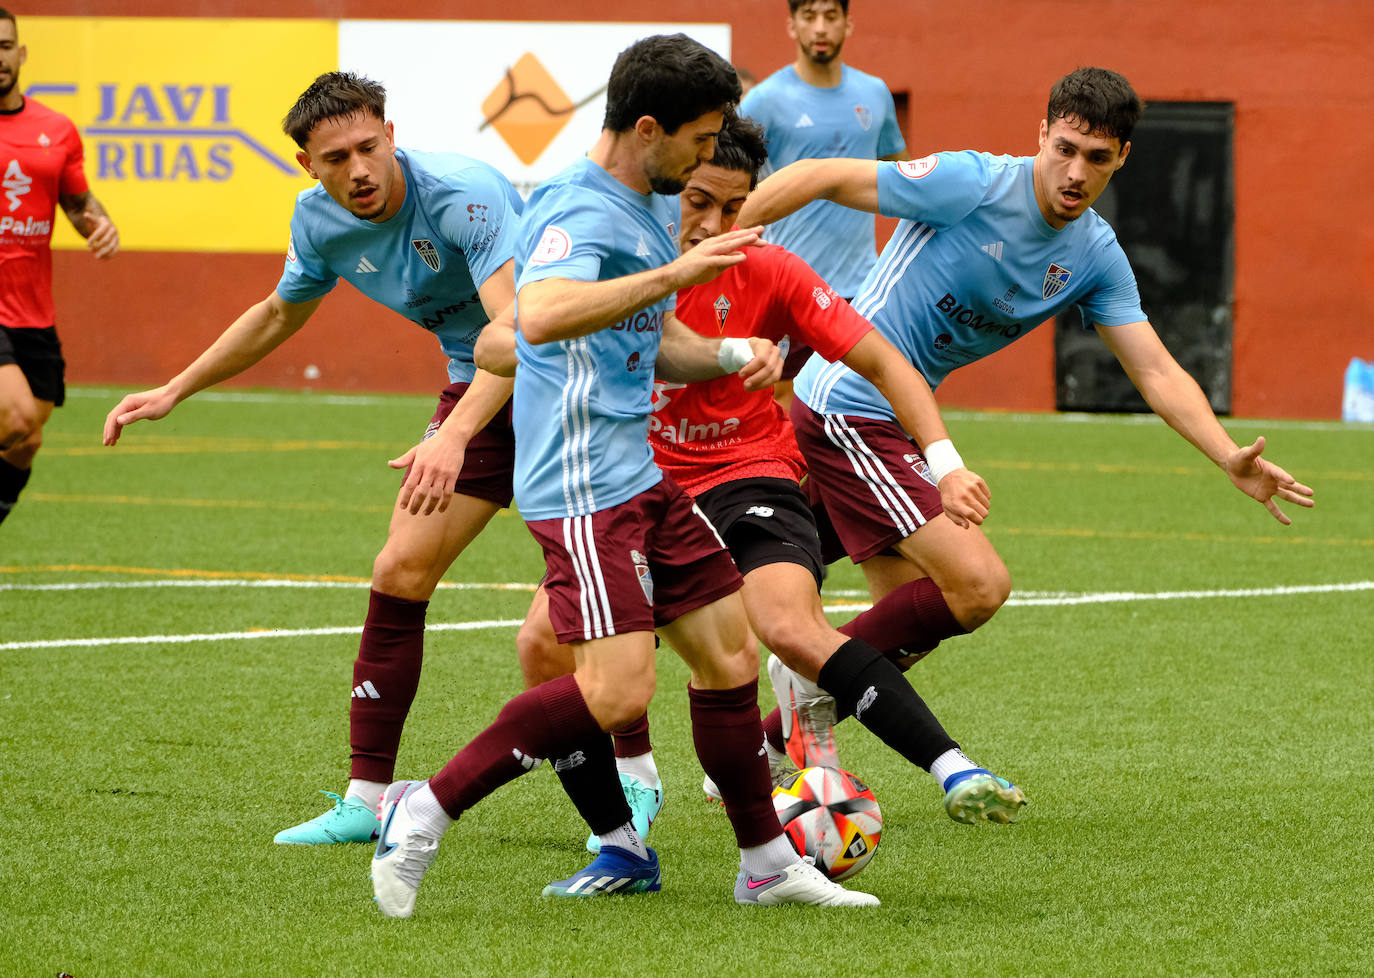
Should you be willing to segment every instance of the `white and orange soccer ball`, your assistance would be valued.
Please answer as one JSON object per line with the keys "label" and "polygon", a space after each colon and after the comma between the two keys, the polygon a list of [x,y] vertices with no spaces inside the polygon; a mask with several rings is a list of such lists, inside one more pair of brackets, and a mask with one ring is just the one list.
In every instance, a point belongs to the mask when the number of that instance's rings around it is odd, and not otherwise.
{"label": "white and orange soccer ball", "polygon": [[808,767],[790,776],[773,791],[775,811],[786,834],[796,851],[814,858],[816,867],[832,880],[844,880],[857,874],[869,863],[879,843],[883,817],[873,791],[856,776],[842,769],[827,767]]}

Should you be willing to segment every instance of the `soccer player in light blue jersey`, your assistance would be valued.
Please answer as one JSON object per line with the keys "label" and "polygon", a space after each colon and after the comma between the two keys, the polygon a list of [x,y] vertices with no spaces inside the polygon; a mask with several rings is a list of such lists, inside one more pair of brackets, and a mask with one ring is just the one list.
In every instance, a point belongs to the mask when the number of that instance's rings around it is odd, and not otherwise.
{"label": "soccer player in light blue jersey", "polygon": [[[763,181],[740,213],[741,224],[769,223],[817,198],[902,219],[877,264],[860,289],[854,305],[922,371],[933,389],[952,370],[1002,348],[1071,305],[1078,305],[1154,411],[1283,524],[1291,523],[1276,500],[1312,507],[1312,490],[1263,457],[1264,438],[1240,448],[1218,422],[1198,385],[1168,353],[1141,309],[1134,276],[1111,228],[1090,207],[1129,156],[1131,131],[1144,107],[1124,77],[1105,69],[1083,68],[1061,79],[1053,86],[1035,157],[1013,158],[974,153],[940,153],[915,161],[884,163],[846,159],[799,161]],[[798,375],[792,417],[810,472],[813,502],[823,505],[845,551],[863,570],[876,605],[867,614],[888,629],[887,654],[908,664],[947,637],[973,630],[989,619],[1011,593],[1007,569],[981,530],[943,519],[929,472],[945,470],[956,459],[948,442],[916,448],[873,386],[847,368],[812,358]]]}
{"label": "soccer player in light blue jersey", "polygon": [[716,132],[741,91],[734,71],[718,56],[683,35],[648,37],[620,53],[610,76],[604,131],[587,156],[536,190],[525,213],[518,257],[516,499],[546,557],[549,617],[559,640],[574,645],[575,672],[534,686],[506,704],[496,719],[428,782],[398,782],[387,789],[372,876],[377,904],[387,916],[410,916],[421,880],[450,824],[490,793],[547,757],[600,843],[597,859],[570,877],[547,885],[545,895],[567,898],[656,891],[661,887],[659,860],[633,827],[607,732],[642,718],[654,688],[655,629],[691,667],[689,698],[695,747],[703,766],[720,788],[741,852],[733,898],[747,904],[875,905],[878,899],[833,884],[792,850],[776,818],[757,702],[758,660],[740,596],[741,578],[715,530],[686,493],[658,469],[646,437],[655,375],[682,383],[737,372],[753,390],[771,385],[782,371],[779,350],[767,339],[702,337],[674,318],[674,294],[744,260],[739,250],[758,241],[756,228],[720,235],[678,257],[675,202],[656,195],[679,193],[696,167],[713,155]]}
{"label": "soccer player in light blue jersey", "polygon": [[103,440],[113,446],[126,424],[165,416],[182,400],[255,364],[303,326],[340,278],[435,336],[449,359],[449,382],[423,440],[389,464],[407,470],[384,547],[374,563],[370,603],[350,688],[351,777],[345,793],[325,814],[277,834],[278,843],[322,844],[372,841],[377,835],[376,809],[394,771],[401,730],[419,684],[427,603],[448,567],[498,510],[510,503],[514,448],[509,416],[510,381],[475,369],[472,348],[487,321],[511,310],[514,296],[513,243],[519,199],[509,182],[490,166],[468,157],[396,149],[381,85],[356,75],[334,72],[321,75],[300,97],[282,126],[301,148],[296,159],[319,184],[298,195],[282,279],[267,298],[248,309],[192,364],[161,388],[128,395],[107,416]]}
{"label": "soccer player in light blue jersey", "polygon": [[[775,170],[798,160],[814,158],[906,159],[906,145],[897,123],[894,101],[884,81],[843,63],[841,56],[845,42],[853,29],[848,0],[789,0],[787,31],[796,43],[796,60],[753,87],[741,103],[740,112],[762,126],[768,140],[769,166]],[[818,199],[768,229],[769,240],[800,256],[841,296],[852,299],[877,257],[874,217],[828,201]]]}

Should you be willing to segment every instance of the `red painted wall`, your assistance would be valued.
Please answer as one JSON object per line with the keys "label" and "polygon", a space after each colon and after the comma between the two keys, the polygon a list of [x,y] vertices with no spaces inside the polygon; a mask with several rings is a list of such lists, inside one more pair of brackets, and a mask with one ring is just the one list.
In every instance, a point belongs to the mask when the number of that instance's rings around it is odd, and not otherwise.
{"label": "red painted wall", "polygon": [[[997,0],[973,6],[924,0],[854,0],[847,60],[909,93],[911,152],[967,148],[1022,154],[1034,153],[1036,130],[1051,82],[1078,65],[1097,64],[1122,71],[1147,100],[1206,100],[1235,102],[1236,259],[1233,412],[1240,416],[1337,417],[1343,369],[1352,355],[1374,358],[1374,199],[1360,163],[1374,158],[1373,4],[1323,0],[1297,5],[1268,0],[1126,2],[1122,0]],[[161,382],[203,347],[248,304],[267,294],[279,275],[280,256],[128,254],[100,269],[84,255],[63,251],[55,259],[59,318],[74,380],[128,385]],[[784,0],[662,0],[651,8],[626,0],[413,0],[405,4],[334,0],[43,0],[43,15],[606,20],[681,19],[731,22],[736,63],[762,76],[792,59]],[[379,328],[402,321],[341,286],[302,333],[242,379],[245,383],[301,385],[304,365],[317,364],[322,374],[313,387],[432,391],[443,370],[436,343],[417,329]],[[989,360],[957,372],[941,389],[941,401],[951,405],[1037,410],[1053,408],[1053,334],[1043,327]],[[340,344],[364,322],[377,325],[376,342]],[[323,353],[348,346],[358,352],[356,361],[332,362]]]}

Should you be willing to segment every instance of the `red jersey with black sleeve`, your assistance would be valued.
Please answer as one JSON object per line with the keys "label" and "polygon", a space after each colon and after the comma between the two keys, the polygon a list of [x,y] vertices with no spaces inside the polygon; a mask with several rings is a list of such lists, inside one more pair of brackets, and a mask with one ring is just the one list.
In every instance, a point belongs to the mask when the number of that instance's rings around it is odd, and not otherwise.
{"label": "red jersey with black sleeve", "polygon": [[[738,374],[685,385],[656,380],[648,437],[659,466],[693,496],[721,484],[743,478],[770,477],[798,480],[806,470],[789,422],[773,399],[771,389],[746,391]],[[839,360],[873,327],[819,277],[802,259],[776,245],[746,248],[747,258],[712,281],[678,292],[676,318],[707,337],[764,337],[780,345],[785,336],[792,346],[807,345],[827,360]]]}
{"label": "red jersey with black sleeve", "polygon": [[50,239],[60,195],[80,194],[88,189],[83,170],[84,151],[76,126],[65,116],[27,97],[19,110],[0,113],[0,325],[18,328],[45,328],[54,325]]}

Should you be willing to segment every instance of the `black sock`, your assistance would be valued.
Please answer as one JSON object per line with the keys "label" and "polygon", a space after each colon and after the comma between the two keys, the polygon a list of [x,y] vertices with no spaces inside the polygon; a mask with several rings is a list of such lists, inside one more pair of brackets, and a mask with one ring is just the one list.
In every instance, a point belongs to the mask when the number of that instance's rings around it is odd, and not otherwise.
{"label": "black sock", "polygon": [[875,649],[858,639],[851,639],[839,648],[819,671],[818,684],[835,698],[840,716],[853,715],[882,741],[919,767],[928,770],[935,759],[947,750],[957,746],[928,707],[895,666]]}
{"label": "black sock", "polygon": [[566,793],[595,835],[603,835],[631,821],[632,815],[621,788],[610,734],[602,733],[578,745],[565,755],[551,761]]}
{"label": "black sock", "polygon": [[4,520],[15,504],[21,491],[29,479],[32,469],[18,469],[3,459],[0,459],[0,523]]}

